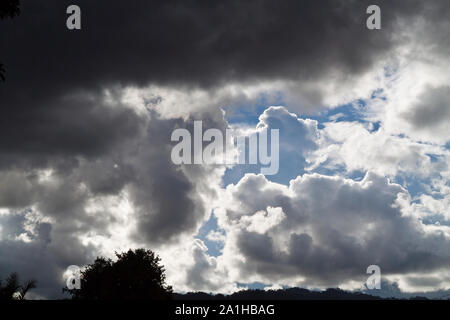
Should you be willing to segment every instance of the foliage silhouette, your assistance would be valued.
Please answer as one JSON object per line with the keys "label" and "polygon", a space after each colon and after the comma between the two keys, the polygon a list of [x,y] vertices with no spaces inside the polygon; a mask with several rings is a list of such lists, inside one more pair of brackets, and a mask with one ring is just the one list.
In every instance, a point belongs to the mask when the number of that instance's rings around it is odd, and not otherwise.
{"label": "foliage silhouette", "polygon": [[102,257],[97,257],[94,263],[87,266],[81,273],[81,289],[73,289],[63,288],[63,292],[68,292],[74,300],[140,300],[144,299],[165,300],[171,299],[173,289],[165,284],[165,272],[164,267],[160,265],[160,259],[152,250],[138,249],[134,251],[130,250],[124,253],[116,253],[117,261],[113,261]]}
{"label": "foliage silhouette", "polygon": [[[20,1],[18,0],[1,0],[0,3],[0,20],[3,19],[8,18],[8,17],[12,18],[20,14]],[[2,63],[0,63],[0,79],[1,81],[5,81],[5,69]]]}
{"label": "foliage silhouette", "polygon": [[36,287],[36,280],[30,280],[21,285],[19,282],[19,278],[17,273],[11,273],[5,280],[5,285],[0,279],[0,300],[25,300],[25,297],[28,291]]}
{"label": "foliage silhouette", "polygon": [[11,17],[12,18],[20,14],[20,1],[18,0],[2,0],[0,3],[0,19],[3,19],[7,17]]}

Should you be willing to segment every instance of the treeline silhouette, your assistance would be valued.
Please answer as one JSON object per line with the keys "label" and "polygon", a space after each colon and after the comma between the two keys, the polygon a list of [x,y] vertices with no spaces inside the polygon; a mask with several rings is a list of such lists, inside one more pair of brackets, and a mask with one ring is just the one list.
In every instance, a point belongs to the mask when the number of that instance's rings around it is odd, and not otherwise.
{"label": "treeline silhouette", "polygon": [[172,292],[172,288],[165,283],[165,269],[160,263],[160,259],[152,250],[139,249],[128,251],[124,253],[116,253],[117,261],[98,256],[94,262],[83,269],[80,276],[80,289],[73,289],[63,288],[63,292],[68,292],[73,300],[139,300],[143,299],[160,300],[167,300],[171,299],[178,300],[341,300],[379,300],[383,298],[357,292],[349,292],[339,289],[328,289],[324,291],[312,291],[300,288],[292,288],[280,290],[244,290],[228,295],[219,294],[215,295],[202,292],[191,292],[183,294]]}
{"label": "treeline silhouette", "polygon": [[[175,293],[173,295],[173,300],[269,300],[273,301],[280,300],[400,300],[396,298],[383,298],[359,292],[350,292],[337,288],[330,288],[323,291],[312,291],[301,288],[287,288],[289,289],[269,290],[263,290],[257,289],[243,290],[229,295],[217,294],[210,294],[203,292],[191,292],[183,294]],[[426,297],[414,297],[409,300],[428,300]]]}
{"label": "treeline silhouette", "polygon": [[348,292],[340,289],[331,288],[324,291],[312,291],[301,288],[287,288],[289,289],[268,290],[252,289],[239,291],[229,295],[219,294],[215,295],[202,292],[179,294],[173,294],[175,300],[379,300],[382,298],[357,292],[357,293]]}
{"label": "treeline silhouette", "polygon": [[[165,268],[161,265],[161,259],[153,251],[144,249],[136,249],[121,253],[115,253],[117,259],[113,261],[104,257],[97,257],[93,263],[86,266],[80,273],[80,287],[71,289],[64,287],[62,292],[69,293],[71,300],[270,300],[274,301],[281,300],[385,300],[387,299],[361,292],[351,292],[336,288],[332,288],[322,291],[317,291],[300,288],[290,288],[274,290],[246,289],[228,295],[200,292],[172,293],[172,287],[166,284]],[[36,281],[32,280],[20,284],[17,273],[13,273],[3,281],[0,281],[0,300],[24,300],[28,291],[36,287]],[[427,300],[427,298],[416,296],[408,299],[413,300]],[[387,300],[400,300],[397,298],[388,298]]]}

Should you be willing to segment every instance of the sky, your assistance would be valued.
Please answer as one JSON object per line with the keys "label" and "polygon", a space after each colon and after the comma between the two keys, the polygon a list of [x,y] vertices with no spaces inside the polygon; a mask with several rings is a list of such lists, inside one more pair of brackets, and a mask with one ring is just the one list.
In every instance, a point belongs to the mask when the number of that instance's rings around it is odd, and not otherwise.
{"label": "sky", "polygon": [[[41,1],[21,0],[21,16],[0,21],[0,60],[6,67],[6,81],[0,84],[0,279],[15,271],[24,279],[33,278],[39,282],[31,297],[38,299],[61,297],[65,270],[71,265],[86,266],[98,256],[114,257],[114,252],[143,247],[159,253],[166,270],[168,283],[178,292],[196,291],[230,293],[242,288],[279,288],[296,286],[314,289],[337,287],[350,290],[364,289],[368,265],[379,265],[383,281],[381,294],[427,292],[430,296],[450,289],[450,36],[450,3],[444,0],[420,1],[375,1],[381,9],[381,30],[369,30],[366,26],[368,0],[276,1],[263,0],[206,2],[196,1]],[[171,133],[178,128],[192,129],[195,121],[201,120],[204,128],[233,129],[242,134],[264,129],[279,129],[279,172],[273,176],[260,174],[261,165],[239,165],[173,164]],[[81,8],[81,30],[66,29],[66,8],[73,3]]]}

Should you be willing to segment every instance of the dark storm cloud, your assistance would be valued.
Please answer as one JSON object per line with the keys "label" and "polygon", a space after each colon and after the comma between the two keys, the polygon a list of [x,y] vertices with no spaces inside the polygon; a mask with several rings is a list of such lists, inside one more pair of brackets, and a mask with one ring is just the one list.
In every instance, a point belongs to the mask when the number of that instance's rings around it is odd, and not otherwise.
{"label": "dark storm cloud", "polygon": [[27,99],[26,95],[27,90],[23,89],[24,98],[7,100],[1,104],[2,115],[0,119],[0,149],[3,153],[0,157],[0,167],[7,167],[13,165],[22,165],[26,162],[33,166],[45,166],[59,157],[80,155],[90,157],[101,155],[128,139],[135,137],[142,125],[142,121],[131,109],[123,108],[119,103],[106,104],[99,95],[78,93],[68,96],[60,96],[50,97],[43,101]]}
{"label": "dark storm cloud", "polygon": [[[314,78],[331,71],[354,73],[363,71],[381,56],[386,54],[393,44],[391,36],[396,30],[396,17],[407,17],[413,13],[420,13],[422,8],[419,1],[402,2],[378,1],[383,10],[383,32],[370,32],[365,26],[368,1],[239,1],[213,2],[191,1],[138,1],[130,2],[92,1],[47,1],[39,4],[32,1],[23,1],[22,15],[14,20],[4,22],[1,33],[2,43],[2,57],[8,64],[10,86],[20,83],[22,88],[35,88],[37,97],[47,92],[38,92],[38,88],[50,88],[54,92],[71,87],[94,87],[112,83],[130,83],[143,84],[151,82],[186,85],[213,85],[225,81]],[[82,11],[82,31],[67,31],[65,24],[66,17],[65,10],[69,4],[78,4]]]}
{"label": "dark storm cloud", "polygon": [[[187,1],[135,1],[129,2],[93,1],[50,1],[40,2],[23,0],[21,16],[3,22],[0,31],[1,58],[7,69],[7,82],[0,87],[0,149],[4,158],[19,149],[22,154],[54,153],[90,155],[114,147],[114,140],[132,133],[133,116],[130,112],[109,110],[100,106],[95,106],[85,97],[111,85],[145,85],[150,83],[191,87],[195,86],[212,87],[228,82],[275,80],[311,81],[332,75],[352,77],[370,68],[372,64],[388,54],[396,44],[393,36],[398,30],[397,21],[422,13],[423,2],[381,1],[383,30],[370,32],[365,26],[368,1],[237,1],[215,2]],[[72,32],[66,28],[66,7],[71,4],[78,4],[82,11],[82,30]],[[72,94],[82,95],[77,99],[65,99]]]}

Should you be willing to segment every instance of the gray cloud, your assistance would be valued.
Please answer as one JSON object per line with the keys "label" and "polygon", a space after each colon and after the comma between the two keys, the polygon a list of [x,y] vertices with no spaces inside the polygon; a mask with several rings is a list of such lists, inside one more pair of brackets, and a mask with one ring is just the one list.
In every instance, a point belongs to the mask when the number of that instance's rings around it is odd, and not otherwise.
{"label": "gray cloud", "polygon": [[[194,231],[205,216],[205,209],[203,201],[199,198],[199,194],[210,188],[209,196],[213,198],[214,192],[208,184],[207,179],[213,168],[191,165],[187,165],[182,168],[172,163],[170,156],[173,143],[169,143],[170,136],[174,128],[186,127],[193,133],[193,118],[185,122],[179,119],[174,120],[152,119],[148,126],[145,138],[141,141],[137,156],[128,158],[124,161],[133,167],[135,175],[130,184],[131,198],[134,203],[139,209],[138,219],[139,223],[139,231],[136,235],[137,238],[143,238],[148,241],[159,243],[168,243],[183,233]],[[210,127],[223,129],[226,124],[222,119],[222,123],[217,122],[206,115],[202,117],[204,129]]]}
{"label": "gray cloud", "polygon": [[[92,105],[99,106],[110,112],[130,115],[131,135],[121,132],[120,124],[116,125],[117,133],[111,126],[111,136],[104,135],[104,139],[112,138],[111,146],[92,154],[73,152],[61,141],[60,145],[62,152],[48,153],[43,152],[4,167],[0,174],[0,208],[7,211],[0,224],[8,233],[0,233],[4,237],[0,241],[0,252],[9,251],[0,262],[0,277],[12,271],[19,271],[22,277],[35,278],[42,282],[36,292],[38,296],[57,297],[61,292],[63,271],[71,264],[80,265],[91,262],[101,249],[98,245],[82,242],[92,236],[115,237],[109,226],[119,223],[120,216],[114,215],[112,207],[107,205],[92,212],[92,201],[107,201],[104,197],[120,197],[124,191],[133,210],[132,215],[136,226],[126,236],[132,241],[147,245],[153,249],[176,242],[184,235],[189,235],[196,231],[208,213],[202,196],[207,195],[211,200],[215,195],[214,186],[219,184],[219,178],[214,179],[215,168],[192,166],[175,166],[170,157],[172,143],[169,138],[173,130],[179,127],[192,128],[194,119],[165,119],[152,111],[145,115],[139,116],[128,107],[120,104],[104,105],[101,96],[91,96]],[[45,224],[32,220],[33,224],[46,230],[45,235],[30,235],[27,241],[16,237],[25,232],[25,213],[15,217],[14,212],[35,212]],[[199,115],[204,121],[204,127],[225,128],[226,124],[219,110]],[[22,259],[22,254],[29,250],[37,253]],[[30,268],[34,265],[42,266],[38,268]],[[93,136],[96,130],[91,128]]]}
{"label": "gray cloud", "polygon": [[450,87],[444,86],[445,87],[429,88],[419,97],[419,101],[404,115],[406,119],[410,121],[417,129],[426,129],[438,132],[442,132],[443,126],[448,125],[448,120],[450,117]]}
{"label": "gray cloud", "polygon": [[[32,210],[26,210],[5,216],[0,216],[1,231],[0,240],[0,277],[3,278],[12,272],[18,272],[23,281],[33,278],[38,281],[38,289],[33,292],[34,298],[53,297],[57,297],[61,295],[61,289],[64,284],[62,274],[69,265],[74,264],[84,264],[94,258],[92,254],[93,250],[92,246],[84,246],[74,237],[66,233],[54,232],[53,225],[38,219],[36,220]],[[22,239],[17,239],[20,235]]]}
{"label": "gray cloud", "polygon": [[[305,175],[291,182],[289,188],[268,182],[263,176],[249,175],[244,178],[235,186],[228,187],[228,200],[219,214],[219,226],[228,231],[224,252],[233,252],[227,258],[233,261],[232,256],[243,256],[243,260],[236,260],[232,268],[237,268],[243,278],[270,283],[276,283],[291,278],[306,277],[301,284],[308,285],[337,286],[351,280],[356,281],[364,281],[366,268],[373,264],[379,265],[384,275],[431,271],[446,268],[450,265],[450,256],[448,252],[449,238],[438,232],[425,232],[415,218],[404,214],[402,206],[397,199],[405,196],[406,191],[398,185],[389,183],[385,178],[369,173],[361,182],[341,178],[316,175]],[[261,226],[255,231],[243,222],[251,220],[256,221],[257,212],[266,211],[270,207],[282,209],[285,218],[265,231]],[[252,193],[252,201],[238,207],[233,203],[240,203],[245,195]],[[270,219],[269,214],[264,220],[266,225]]]}

